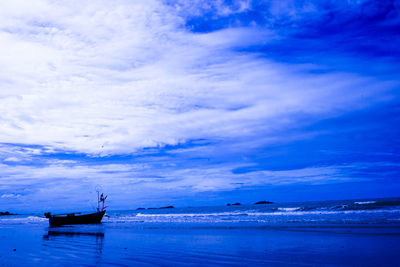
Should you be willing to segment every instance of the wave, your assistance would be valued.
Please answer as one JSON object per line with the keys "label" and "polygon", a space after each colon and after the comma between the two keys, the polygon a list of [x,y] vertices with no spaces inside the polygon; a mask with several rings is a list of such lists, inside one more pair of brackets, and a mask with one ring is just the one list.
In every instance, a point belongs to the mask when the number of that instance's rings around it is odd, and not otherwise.
{"label": "wave", "polygon": [[286,211],[288,212],[301,210],[303,209],[300,207],[292,207],[288,208],[279,208],[276,210],[282,211]]}
{"label": "wave", "polygon": [[378,202],[375,201],[362,201],[358,202],[354,202],[354,204],[361,205],[370,204],[374,204]]}
{"label": "wave", "polygon": [[364,210],[383,209],[388,208],[396,206],[400,206],[400,201],[394,200],[396,201],[386,201],[382,200],[384,201],[358,201],[348,204],[344,204],[332,207],[332,209],[337,210]]}
{"label": "wave", "polygon": [[394,209],[351,210],[303,210],[298,207],[290,207],[292,208],[270,211],[256,210],[256,209],[237,211],[223,212],[220,211],[199,213],[192,212],[174,213],[147,213],[143,212],[139,213],[118,214],[112,215],[103,221],[104,223],[119,224],[127,223],[128,224],[136,224],[157,223],[179,224],[204,223],[208,224],[211,223],[239,223],[244,224],[249,223],[251,224],[258,223],[325,223],[329,222],[336,223],[366,223],[370,224],[379,223],[397,223],[398,221],[392,219],[400,218],[400,208]]}
{"label": "wave", "polygon": [[144,214],[140,213],[136,214],[136,217],[202,217],[221,216],[246,216],[250,213],[246,212],[217,212],[213,213],[172,213],[152,214]]}
{"label": "wave", "polygon": [[8,216],[5,218],[0,218],[0,223],[3,224],[19,224],[24,223],[22,224],[28,223],[32,223],[47,222],[48,220],[47,218],[36,216],[29,216],[25,217],[19,216]]}
{"label": "wave", "polygon": [[[163,213],[157,214],[146,214],[138,213],[132,217],[213,217],[236,216],[270,216],[293,215],[308,215],[331,214],[348,214],[371,213],[400,213],[400,209],[394,209],[388,210],[386,209],[376,210],[322,210],[304,211],[299,208],[282,208],[282,211],[264,212],[249,211],[237,212],[226,212],[204,213],[173,213],[167,214]],[[122,218],[128,218],[128,216]]]}

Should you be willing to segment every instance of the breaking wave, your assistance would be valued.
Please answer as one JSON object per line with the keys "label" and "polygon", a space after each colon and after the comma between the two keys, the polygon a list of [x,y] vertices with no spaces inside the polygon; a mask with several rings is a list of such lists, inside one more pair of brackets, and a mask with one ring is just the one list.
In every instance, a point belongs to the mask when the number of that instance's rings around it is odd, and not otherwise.
{"label": "breaking wave", "polygon": [[43,223],[47,223],[48,219],[47,219],[43,217],[30,215],[31,216],[23,215],[9,215],[7,216],[1,216],[0,219],[0,225],[4,225],[21,224],[32,224]]}

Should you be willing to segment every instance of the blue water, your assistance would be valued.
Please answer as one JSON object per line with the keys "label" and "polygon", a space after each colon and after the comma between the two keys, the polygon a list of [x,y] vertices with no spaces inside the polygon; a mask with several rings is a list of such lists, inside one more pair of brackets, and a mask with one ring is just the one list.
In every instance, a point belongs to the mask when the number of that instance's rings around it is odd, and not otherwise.
{"label": "blue water", "polygon": [[298,265],[317,266],[396,266],[400,259],[400,197],[389,199],[376,199],[255,205],[203,207],[187,207],[168,209],[152,209],[119,211],[109,210],[102,224],[49,227],[46,219],[37,214],[0,217],[0,266],[52,265],[65,266],[73,264],[80,266],[112,265],[119,266],[188,266],[219,266],[223,265],[278,266]]}

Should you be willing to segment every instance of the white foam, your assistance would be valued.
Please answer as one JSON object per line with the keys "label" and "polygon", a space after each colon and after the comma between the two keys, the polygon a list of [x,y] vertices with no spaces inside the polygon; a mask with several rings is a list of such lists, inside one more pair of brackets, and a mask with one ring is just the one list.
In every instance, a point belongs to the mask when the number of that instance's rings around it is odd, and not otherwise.
{"label": "white foam", "polygon": [[145,214],[139,213],[135,215],[138,217],[202,217],[221,216],[238,216],[243,215],[245,216],[249,214],[246,212],[217,212],[215,213],[200,213],[194,214],[196,213],[191,213],[173,214],[174,213],[168,214]]}
{"label": "white foam", "polygon": [[144,214],[140,213],[136,214],[136,217],[170,217],[168,218],[175,217],[175,218],[182,217],[210,217],[233,216],[275,216],[302,215],[337,214],[345,214],[378,213],[400,213],[400,209],[384,210],[339,210],[326,210],[304,211],[300,211],[297,209],[289,211],[263,212],[246,211],[242,212],[232,212],[210,213],[202,213],[196,214],[192,213],[170,214]]}
{"label": "white foam", "polygon": [[278,208],[278,210],[283,211],[287,211],[288,212],[300,210],[300,207],[292,207],[288,208]]}
{"label": "white foam", "polygon": [[365,204],[373,204],[377,202],[375,201],[363,201],[359,202],[354,202],[354,204],[362,205]]}
{"label": "white foam", "polygon": [[10,224],[17,223],[15,224],[26,223],[31,223],[47,221],[47,218],[36,216],[21,217],[17,217],[11,216],[13,217],[7,216],[4,218],[0,218],[0,223],[6,223]]}

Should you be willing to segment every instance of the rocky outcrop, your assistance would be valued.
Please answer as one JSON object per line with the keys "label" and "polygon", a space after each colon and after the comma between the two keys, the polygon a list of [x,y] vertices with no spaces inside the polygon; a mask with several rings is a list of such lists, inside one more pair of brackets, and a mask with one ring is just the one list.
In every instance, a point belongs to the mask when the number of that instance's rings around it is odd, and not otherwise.
{"label": "rocky outcrop", "polygon": [[0,216],[11,215],[15,215],[17,214],[13,214],[7,211],[5,212],[0,212]]}
{"label": "rocky outcrop", "polygon": [[175,207],[173,206],[166,206],[164,207],[160,207],[160,209],[170,209]]}
{"label": "rocky outcrop", "polygon": [[268,201],[262,200],[264,201],[260,201],[253,204],[255,205],[264,204],[274,204],[274,202]]}

